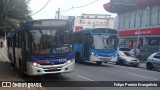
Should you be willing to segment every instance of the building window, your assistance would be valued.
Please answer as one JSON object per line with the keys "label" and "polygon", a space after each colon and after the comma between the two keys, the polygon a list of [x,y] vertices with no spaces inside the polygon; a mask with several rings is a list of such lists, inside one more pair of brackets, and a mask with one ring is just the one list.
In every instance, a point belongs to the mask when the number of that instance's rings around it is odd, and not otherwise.
{"label": "building window", "polygon": [[141,27],[145,27],[146,25],[146,18],[147,20],[146,16],[146,12],[147,12],[145,8],[143,10],[142,8],[141,20]]}
{"label": "building window", "polygon": [[119,15],[119,23],[118,21],[119,25],[119,29],[124,29],[124,14],[122,13],[120,14]]}
{"label": "building window", "polygon": [[155,6],[151,7],[151,26],[154,26],[158,24],[158,11],[159,7],[158,6]]}
{"label": "building window", "polygon": [[134,11],[132,11],[130,15],[130,28],[135,28],[136,15],[136,12]]}
{"label": "building window", "polygon": [[80,20],[79,22],[81,25],[82,21],[82,20]]}
{"label": "building window", "polygon": [[160,25],[160,9],[158,12],[158,25]]}
{"label": "building window", "polygon": [[82,24],[85,24],[85,21],[82,21]]}
{"label": "building window", "polygon": [[130,28],[130,13],[128,12],[129,13],[125,13],[125,17],[124,24],[124,28],[126,29]]}
{"label": "building window", "polygon": [[[140,27],[140,17],[142,15],[142,10],[139,10],[139,14],[137,11],[136,14],[136,18],[135,27],[138,28]],[[140,14],[140,16],[138,15]]]}
{"label": "building window", "polygon": [[151,17],[150,9],[146,9],[145,16],[146,19],[145,26],[149,26],[150,25]]}
{"label": "building window", "polygon": [[89,16],[86,16],[87,19],[89,19]]}
{"label": "building window", "polygon": [[154,46],[159,46],[159,42],[160,44],[159,39],[149,39],[149,45]]}

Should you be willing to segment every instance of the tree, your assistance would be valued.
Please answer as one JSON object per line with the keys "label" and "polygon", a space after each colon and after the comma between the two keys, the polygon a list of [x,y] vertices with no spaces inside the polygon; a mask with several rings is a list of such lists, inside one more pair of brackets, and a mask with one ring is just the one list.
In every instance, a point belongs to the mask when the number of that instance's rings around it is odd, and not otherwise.
{"label": "tree", "polygon": [[29,17],[30,15],[29,16],[30,12],[28,9],[29,9],[28,6],[28,0],[10,0],[10,5],[8,5],[9,7],[7,15],[9,18],[12,18],[20,20],[27,20],[31,18]]}
{"label": "tree", "polygon": [[[16,28],[17,24],[18,21],[29,20],[31,20],[32,19],[30,15],[30,11],[31,12],[28,7],[28,5],[30,1],[31,0],[0,0],[0,32],[3,32],[6,26],[7,29],[7,26],[10,26],[10,29],[12,26],[12,30],[14,28]],[[9,29],[8,27],[7,31]],[[6,18],[6,22],[5,20]]]}

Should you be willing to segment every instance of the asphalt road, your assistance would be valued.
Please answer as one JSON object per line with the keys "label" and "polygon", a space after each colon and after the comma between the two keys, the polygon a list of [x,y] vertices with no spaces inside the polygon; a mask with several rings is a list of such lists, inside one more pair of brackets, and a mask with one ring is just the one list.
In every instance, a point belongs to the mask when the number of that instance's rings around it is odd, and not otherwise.
{"label": "asphalt road", "polygon": [[[44,88],[42,89],[45,90],[84,90],[130,90],[128,89],[133,90],[159,90],[159,87],[120,87],[97,87],[95,86],[102,82],[101,81],[140,81],[160,81],[160,73],[159,71],[155,71],[147,70],[144,68],[131,67],[127,66],[122,66],[111,64],[106,64],[100,65],[100,66],[93,63],[87,63],[83,64],[76,64],[75,71],[71,73],[69,73],[58,75],[47,75],[32,77],[23,77],[17,76],[18,79],[16,80],[22,80],[22,79],[26,81],[28,80],[38,82],[40,80]],[[73,84],[80,83],[77,81],[80,81],[81,84],[84,84],[80,87],[74,87],[74,85],[70,87],[51,87],[55,85],[56,85],[55,81],[74,81],[72,82]],[[8,63],[7,69],[8,68],[12,68],[13,72],[17,73],[16,75],[18,74],[16,70]],[[89,87],[84,87],[89,85],[91,85],[89,84],[94,84]],[[49,88],[48,86],[48,81],[50,81],[49,85],[51,86]],[[4,50],[3,54],[7,53]],[[106,84],[109,84],[109,82],[106,82]],[[5,57],[4,60],[1,60],[5,62]],[[71,82],[66,83],[67,84]],[[10,76],[12,76],[11,74]]]}
{"label": "asphalt road", "polygon": [[[121,66],[110,64],[104,64],[100,66],[97,65],[93,63],[87,63],[85,64],[76,64],[75,72],[59,75],[46,75],[39,77],[31,77],[32,79],[30,80],[42,80],[42,83],[44,83],[47,81],[52,81],[50,84],[50,86],[55,85],[55,82],[58,81],[75,81],[75,82],[72,83],[80,83],[76,81],[82,81],[81,82],[81,84],[84,83],[88,84],[92,83],[91,87],[84,87],[88,85],[86,85],[79,87],[48,87],[47,83],[44,85],[45,89],[48,90],[83,90],[91,90],[89,89],[96,90],[116,90],[118,89],[123,90],[127,90],[129,89],[134,90],[138,89],[139,90],[151,90],[151,89],[155,90],[159,90],[159,88],[157,87],[148,87],[150,88],[144,87],[96,87],[96,83],[97,84],[102,82],[100,81],[150,81],[160,81],[160,72],[158,71],[153,71],[147,70],[144,68],[140,68],[125,66]],[[89,83],[86,83],[86,81],[89,81]],[[46,84],[47,87],[45,87]],[[108,84],[107,82],[105,83]],[[94,84],[95,86],[93,86]]]}

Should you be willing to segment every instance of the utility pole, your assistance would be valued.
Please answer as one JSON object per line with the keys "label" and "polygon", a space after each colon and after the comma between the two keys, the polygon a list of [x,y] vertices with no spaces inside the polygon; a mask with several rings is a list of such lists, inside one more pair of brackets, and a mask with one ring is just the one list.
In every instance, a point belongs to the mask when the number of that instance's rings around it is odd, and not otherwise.
{"label": "utility pole", "polygon": [[60,8],[58,8],[58,19],[60,19]]}
{"label": "utility pole", "polygon": [[140,33],[142,21],[142,14],[141,16],[140,11],[136,4],[134,0],[111,0],[112,5],[114,5],[119,6],[117,5],[124,6],[131,6],[135,7],[135,8],[137,11],[140,21],[138,31],[136,44],[134,50],[134,55],[136,58],[136,56],[140,54],[138,53],[137,55],[137,52],[139,44]]}

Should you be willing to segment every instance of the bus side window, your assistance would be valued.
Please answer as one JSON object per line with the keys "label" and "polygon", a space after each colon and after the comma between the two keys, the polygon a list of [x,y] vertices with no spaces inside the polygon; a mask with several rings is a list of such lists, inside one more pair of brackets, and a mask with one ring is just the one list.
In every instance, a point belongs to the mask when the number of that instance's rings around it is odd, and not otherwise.
{"label": "bus side window", "polygon": [[77,43],[81,43],[81,41],[82,39],[80,34],[79,33],[75,33],[77,34],[74,34],[74,42]]}

